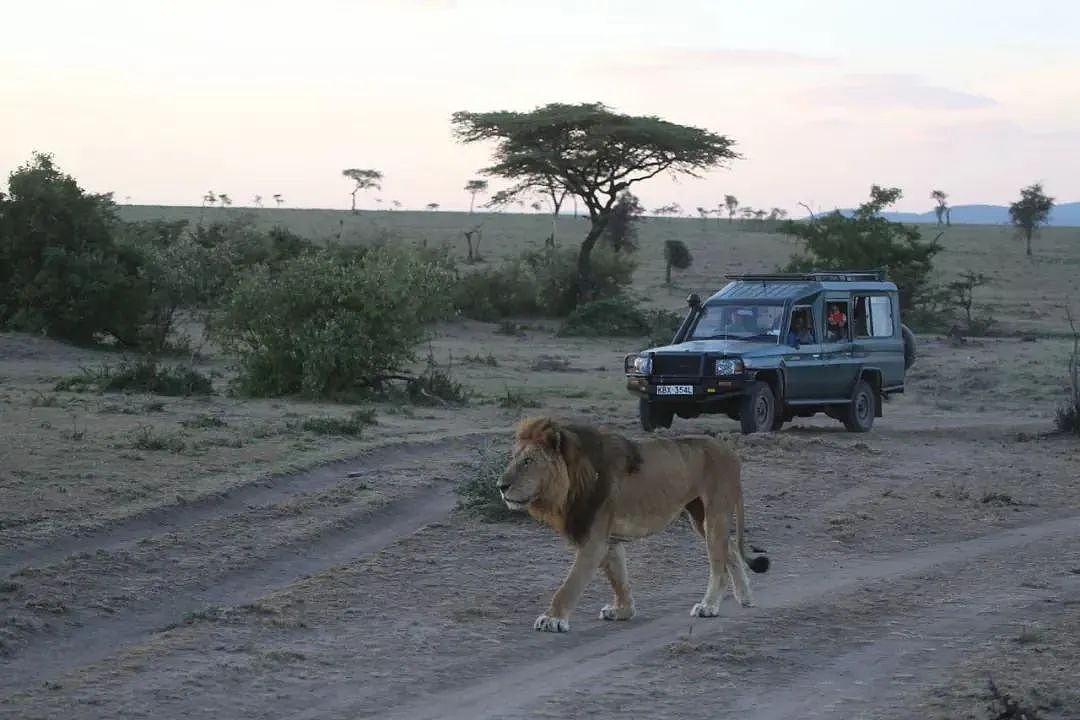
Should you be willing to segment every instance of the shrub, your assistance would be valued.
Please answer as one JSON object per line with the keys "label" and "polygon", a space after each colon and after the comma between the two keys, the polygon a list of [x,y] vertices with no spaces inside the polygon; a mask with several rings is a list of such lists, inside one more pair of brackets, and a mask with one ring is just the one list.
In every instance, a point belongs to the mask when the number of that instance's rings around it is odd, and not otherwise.
{"label": "shrub", "polygon": [[[527,252],[518,257],[504,261],[500,266],[470,273],[461,279],[455,293],[455,306],[465,317],[490,322],[509,317],[565,317],[576,307],[577,251],[573,248],[549,248]],[[611,297],[630,284],[636,264],[631,256],[604,247],[597,247],[592,254],[592,278],[598,298]]]}
{"label": "shrub", "polygon": [[35,153],[32,160],[9,175],[8,196],[0,195],[0,325],[14,329],[41,332],[59,339],[85,344],[110,335],[123,345],[134,346],[140,344],[139,329],[150,301],[141,256],[114,243],[115,207],[109,194],[87,194],[71,176],[61,173],[48,154]]}
{"label": "shrub", "polygon": [[626,295],[619,295],[614,297],[583,304],[573,311],[557,332],[559,336],[596,337],[646,337],[650,346],[669,344],[682,319],[668,310],[646,310],[640,307],[636,299]]}
{"label": "shrub", "polygon": [[178,365],[160,367],[153,358],[143,358],[133,363],[124,360],[114,369],[106,364],[95,370],[82,369],[82,375],[69,377],[58,382],[54,389],[58,391],[83,392],[144,392],[164,396],[185,397],[195,395],[209,395],[213,393],[212,380],[192,368]]}
{"label": "shrub", "polygon": [[1073,433],[1080,436],[1080,332],[1077,328],[1071,312],[1067,307],[1067,315],[1073,338],[1073,346],[1068,363],[1069,385],[1068,395],[1064,406],[1058,409],[1056,416],[1056,425],[1061,432]]}
{"label": "shrub", "polygon": [[331,398],[371,387],[379,377],[414,359],[414,348],[424,337],[427,324],[443,315],[452,280],[445,268],[423,260],[411,251],[379,247],[341,257],[325,251],[310,251],[284,263],[276,274],[261,264],[244,276],[216,319],[210,334],[239,361],[238,392],[256,397],[298,394],[308,398]]}
{"label": "shrub", "polygon": [[365,426],[375,424],[375,416],[373,411],[366,409],[353,411],[348,417],[310,417],[304,420],[301,426],[303,431],[321,435],[354,437],[360,437]]}
{"label": "shrub", "polygon": [[478,451],[478,460],[471,473],[461,478],[454,488],[458,497],[457,508],[470,514],[491,522],[519,520],[527,516],[522,513],[511,511],[500,498],[496,485],[498,479],[509,461],[509,452],[487,446]]}

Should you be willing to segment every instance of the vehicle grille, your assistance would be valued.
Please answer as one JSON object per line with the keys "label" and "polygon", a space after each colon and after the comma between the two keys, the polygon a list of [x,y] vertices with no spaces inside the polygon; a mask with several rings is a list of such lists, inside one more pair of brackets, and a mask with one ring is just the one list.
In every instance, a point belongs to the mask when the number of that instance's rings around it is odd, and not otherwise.
{"label": "vehicle grille", "polygon": [[670,355],[653,355],[652,372],[655,375],[688,376],[701,377],[702,356],[697,354],[674,354]]}

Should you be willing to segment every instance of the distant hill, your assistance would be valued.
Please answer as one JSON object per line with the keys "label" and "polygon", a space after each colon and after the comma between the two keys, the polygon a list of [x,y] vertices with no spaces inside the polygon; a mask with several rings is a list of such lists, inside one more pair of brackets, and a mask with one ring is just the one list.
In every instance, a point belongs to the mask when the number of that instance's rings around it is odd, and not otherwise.
{"label": "distant hill", "polygon": [[[951,214],[951,222],[957,224],[1006,224],[1010,223],[1007,206],[979,204],[953,206]],[[1080,201],[1058,204],[1053,210],[1048,224],[1052,226],[1065,227],[1080,227]],[[889,220],[911,223],[936,223],[936,216],[933,210],[922,213],[900,212],[886,212],[881,214]],[[841,209],[842,214],[851,215],[853,209]]]}

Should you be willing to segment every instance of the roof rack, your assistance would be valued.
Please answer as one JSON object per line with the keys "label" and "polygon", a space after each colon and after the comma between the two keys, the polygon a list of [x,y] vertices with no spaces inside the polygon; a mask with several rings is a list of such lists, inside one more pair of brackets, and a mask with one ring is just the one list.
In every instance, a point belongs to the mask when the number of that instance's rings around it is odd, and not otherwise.
{"label": "roof rack", "polygon": [[733,274],[725,275],[726,279],[738,281],[771,282],[815,281],[819,282],[838,281],[844,282],[859,281],[873,281],[882,282],[886,281],[886,270],[855,271],[838,270],[836,271],[815,271],[804,273],[739,274]]}

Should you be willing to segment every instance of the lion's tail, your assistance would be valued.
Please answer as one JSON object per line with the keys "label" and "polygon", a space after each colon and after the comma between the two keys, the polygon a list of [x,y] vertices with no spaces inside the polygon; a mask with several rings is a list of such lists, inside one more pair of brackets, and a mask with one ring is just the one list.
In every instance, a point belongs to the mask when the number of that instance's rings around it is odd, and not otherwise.
{"label": "lion's tail", "polygon": [[768,569],[770,565],[769,558],[764,555],[752,556],[748,553],[745,545],[744,532],[744,511],[743,500],[740,493],[736,500],[735,507],[735,518],[737,545],[739,554],[747,564],[750,569],[756,573],[765,573]]}

